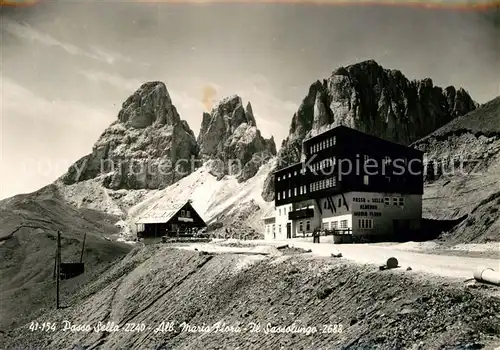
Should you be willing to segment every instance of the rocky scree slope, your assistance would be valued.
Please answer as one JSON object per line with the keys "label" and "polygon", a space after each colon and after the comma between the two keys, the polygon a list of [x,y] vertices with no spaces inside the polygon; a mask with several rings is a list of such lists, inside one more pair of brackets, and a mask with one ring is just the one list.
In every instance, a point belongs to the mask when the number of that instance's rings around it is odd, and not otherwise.
{"label": "rocky scree slope", "polygon": [[166,87],[163,82],[149,82],[144,84],[122,104],[122,108],[118,115],[118,119],[107,128],[95,144],[91,153],[78,160],[61,179],[64,184],[69,185],[91,179],[97,179],[105,187],[111,189],[152,189],[165,188],[191,172],[193,162],[187,162],[198,157],[198,148],[194,134],[185,121],[181,119],[170,97]]}
{"label": "rocky scree slope", "polygon": [[[272,203],[266,202],[260,197],[265,178],[274,164],[272,161],[262,166],[258,171],[256,175],[244,182],[239,182],[236,176],[226,176],[219,180],[211,174],[213,160],[210,160],[194,172],[163,190],[152,190],[145,194],[127,209],[127,220],[132,228],[138,218],[151,215],[151,214],[164,212],[165,205],[172,201],[183,201],[192,200],[192,205],[203,218],[207,224],[216,223],[223,226],[223,231],[232,227],[237,235],[251,233],[254,229],[260,236],[264,231],[262,216],[272,210]],[[132,199],[131,193],[119,200],[123,201],[127,198]]]}
{"label": "rocky scree slope", "polygon": [[[465,90],[451,86],[443,88],[435,86],[430,78],[410,81],[398,70],[385,69],[373,60],[369,60],[337,69],[326,80],[314,82],[310,87],[298,110],[293,116],[288,137],[284,140],[278,154],[278,169],[300,161],[302,149],[302,142],[305,138],[339,125],[345,125],[388,140],[407,145],[427,135],[453,119],[474,110],[477,105]],[[263,198],[269,201],[274,199],[274,185],[272,174],[270,174],[263,190]]]}
{"label": "rocky scree slope", "polygon": [[276,156],[276,146],[273,138],[267,139],[262,137],[257,126],[250,101],[244,109],[241,97],[235,95],[223,99],[208,113],[204,113],[198,138],[198,143],[201,157],[217,161],[213,163],[212,173],[219,179],[228,174],[237,174],[239,181],[244,181],[254,176],[262,164],[267,163],[271,157]]}
{"label": "rocky scree slope", "polygon": [[[488,289],[482,290],[459,283],[415,278],[412,272],[396,271],[380,271],[374,266],[357,266],[338,259],[324,258],[311,258],[303,255],[266,257],[229,254],[216,254],[172,249],[159,245],[135,250],[85,287],[69,301],[69,308],[49,311],[35,320],[50,320],[59,324],[64,320],[70,320],[74,325],[113,322],[121,326],[127,323],[142,323],[151,328],[140,332],[31,332],[27,325],[16,329],[6,335],[4,342],[8,350],[11,346],[24,347],[68,349],[77,347],[114,349],[135,348],[161,349],[226,348],[265,349],[289,348],[308,349],[354,348],[359,349],[475,349],[499,343],[500,303],[498,298],[489,296]],[[242,332],[197,332],[181,331],[180,325],[185,322],[192,326],[209,326],[222,321],[228,326],[241,326]],[[317,334],[264,333],[268,323],[276,327],[293,325],[318,328]],[[176,323],[173,331],[153,332],[163,321]],[[250,332],[250,322],[261,324],[260,332]],[[329,332],[335,324],[342,324],[342,333]]]}
{"label": "rocky scree slope", "polygon": [[426,178],[426,185],[423,201],[424,217],[439,219],[455,219],[469,216],[445,237],[451,242],[483,242],[491,240],[500,241],[500,96],[475,110],[454,120],[427,136],[415,142],[413,146],[425,152],[425,156],[428,163]]}

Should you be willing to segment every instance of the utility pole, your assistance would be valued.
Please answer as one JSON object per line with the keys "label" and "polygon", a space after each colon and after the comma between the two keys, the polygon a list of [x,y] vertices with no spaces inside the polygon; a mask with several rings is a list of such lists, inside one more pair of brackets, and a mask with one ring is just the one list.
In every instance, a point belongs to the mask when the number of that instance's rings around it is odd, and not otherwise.
{"label": "utility pole", "polygon": [[54,262],[53,275],[53,279],[54,281],[56,277],[57,261],[58,254],[57,250],[57,246],[56,245],[56,250],[54,258]]}
{"label": "utility pole", "polygon": [[57,230],[57,243],[56,264],[56,309],[59,309],[60,304],[60,300],[59,295],[60,295],[59,291],[60,287],[60,273],[61,253],[61,232]]}
{"label": "utility pole", "polygon": [[83,240],[81,254],[80,259],[80,263],[84,262],[83,261],[83,257],[85,244],[86,236],[86,232],[85,232]]}

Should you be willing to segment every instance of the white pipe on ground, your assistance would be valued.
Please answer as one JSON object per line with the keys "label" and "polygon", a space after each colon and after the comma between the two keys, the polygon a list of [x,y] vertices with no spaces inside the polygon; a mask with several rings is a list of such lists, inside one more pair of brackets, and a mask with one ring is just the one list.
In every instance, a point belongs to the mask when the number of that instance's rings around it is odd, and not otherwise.
{"label": "white pipe on ground", "polygon": [[500,286],[500,272],[494,270],[494,269],[490,268],[480,267],[474,271],[473,275],[476,280],[482,282],[487,282],[496,285]]}

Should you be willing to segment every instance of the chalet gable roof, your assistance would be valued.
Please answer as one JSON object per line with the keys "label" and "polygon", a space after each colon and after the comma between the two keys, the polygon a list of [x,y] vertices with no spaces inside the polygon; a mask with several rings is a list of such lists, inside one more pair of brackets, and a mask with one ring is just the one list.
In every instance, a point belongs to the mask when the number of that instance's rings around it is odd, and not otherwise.
{"label": "chalet gable roof", "polygon": [[191,200],[179,202],[169,201],[162,202],[162,200],[156,204],[142,216],[139,219],[135,224],[144,224],[163,223],[167,223],[175,215],[187,204],[192,204]]}

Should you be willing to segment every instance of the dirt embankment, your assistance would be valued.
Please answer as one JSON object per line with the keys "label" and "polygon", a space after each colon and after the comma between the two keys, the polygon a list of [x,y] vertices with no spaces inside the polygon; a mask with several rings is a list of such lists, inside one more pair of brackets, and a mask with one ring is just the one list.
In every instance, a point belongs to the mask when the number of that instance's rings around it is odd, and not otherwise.
{"label": "dirt embankment", "polygon": [[[91,349],[194,349],[198,348],[213,349],[229,348],[264,349],[292,348],[297,349],[338,349],[342,348],[375,349],[413,348],[418,349],[447,348],[480,348],[484,345],[496,344],[500,339],[500,298],[491,295],[493,290],[469,287],[457,282],[418,278],[412,271],[379,271],[377,267],[352,265],[341,259],[311,257],[305,254],[273,257],[220,254],[172,249],[161,245],[135,250],[70,299],[66,309],[49,311],[35,321],[58,323],[55,331],[30,331],[27,325],[5,334],[6,349],[31,347],[60,349],[80,347]],[[95,325],[99,322],[113,322],[122,328],[118,331],[99,332],[89,331],[62,331],[64,319],[74,325]],[[146,329],[126,332],[125,327],[129,323],[144,324]],[[174,322],[173,328],[158,332],[153,331],[163,322]],[[233,332],[221,325],[217,331],[209,326],[223,321]],[[184,322],[192,327],[203,327],[197,332],[180,325]],[[286,334],[279,327],[297,325]],[[252,323],[260,325],[260,329],[250,327]]]}

